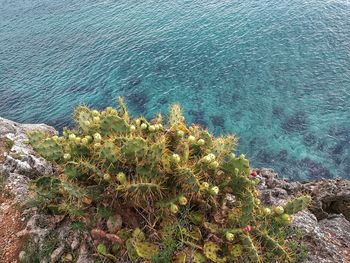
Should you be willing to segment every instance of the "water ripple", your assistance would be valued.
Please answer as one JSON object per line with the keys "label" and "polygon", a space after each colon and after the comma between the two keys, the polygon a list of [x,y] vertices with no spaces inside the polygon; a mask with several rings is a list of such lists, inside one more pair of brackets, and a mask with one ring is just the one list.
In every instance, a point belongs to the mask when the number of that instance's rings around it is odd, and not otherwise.
{"label": "water ripple", "polygon": [[253,160],[253,165],[273,167],[288,177],[298,179],[336,176],[350,177],[350,34],[350,1],[342,0],[316,1],[287,0],[277,1],[249,1],[186,0],[164,1],[151,0],[141,1],[84,0],[75,2],[48,0],[24,0],[20,2],[0,0],[0,116],[24,122],[45,122],[60,128],[69,124],[73,107],[83,102],[98,108],[113,104],[117,95],[124,95],[133,114],[142,114],[150,117],[157,112],[166,112],[171,103],[179,102],[184,106],[188,120],[206,125],[215,133],[236,133],[240,138],[240,151],[245,153]]}

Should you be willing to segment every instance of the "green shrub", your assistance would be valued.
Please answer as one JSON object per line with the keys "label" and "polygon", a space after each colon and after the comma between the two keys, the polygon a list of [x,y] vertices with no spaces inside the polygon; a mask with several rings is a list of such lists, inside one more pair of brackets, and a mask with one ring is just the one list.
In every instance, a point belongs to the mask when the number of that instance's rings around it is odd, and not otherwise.
{"label": "green shrub", "polygon": [[[40,155],[58,164],[59,169],[57,177],[43,177],[36,180],[34,189],[42,207],[53,213],[69,214],[72,220],[85,222],[84,218],[99,218],[105,220],[114,213],[115,205],[133,210],[143,221],[139,228],[133,229],[125,222],[122,230],[117,233],[123,240],[122,246],[111,250],[114,244],[100,245],[97,250],[98,254],[112,261],[126,252],[131,262],[292,262],[294,258],[295,242],[291,247],[286,239],[286,230],[291,221],[290,213],[295,213],[305,208],[310,202],[310,196],[302,196],[288,203],[285,207],[270,208],[261,206],[256,189],[259,179],[250,171],[249,162],[243,154],[237,157],[232,153],[238,140],[233,135],[216,137],[198,125],[187,126],[180,107],[174,104],[170,109],[167,123],[159,113],[151,122],[142,117],[130,119],[122,99],[119,98],[119,110],[109,107],[101,112],[80,105],[73,114],[78,127],[74,130],[65,129],[61,137],[56,136],[50,137],[37,131],[29,134],[31,144]],[[93,229],[95,220],[90,220]]]}

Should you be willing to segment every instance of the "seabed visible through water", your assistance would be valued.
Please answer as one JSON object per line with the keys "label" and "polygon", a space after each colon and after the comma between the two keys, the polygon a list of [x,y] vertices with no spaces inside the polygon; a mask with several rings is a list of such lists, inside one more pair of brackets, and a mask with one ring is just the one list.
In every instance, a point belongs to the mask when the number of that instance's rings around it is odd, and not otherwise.
{"label": "seabed visible through water", "polygon": [[59,128],[71,124],[71,114],[74,107],[82,103],[99,108],[113,104],[118,95],[124,96],[132,114],[151,117],[157,112],[166,113],[170,104],[181,102],[188,120],[208,127],[214,134],[235,133],[240,139],[239,152],[246,154],[255,167],[272,167],[286,177],[298,180],[337,176],[350,177],[350,2],[341,0],[323,1],[284,0],[280,1],[208,1],[150,1],[96,1],[38,0],[14,2],[5,0],[0,2],[0,116],[22,122],[44,122]]}

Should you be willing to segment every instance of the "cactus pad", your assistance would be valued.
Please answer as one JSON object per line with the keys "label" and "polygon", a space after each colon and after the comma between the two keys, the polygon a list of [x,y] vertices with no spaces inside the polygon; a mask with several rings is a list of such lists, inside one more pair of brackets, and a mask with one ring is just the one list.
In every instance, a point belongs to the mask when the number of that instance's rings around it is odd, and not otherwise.
{"label": "cactus pad", "polygon": [[148,259],[149,260],[159,252],[159,247],[156,245],[149,242],[146,242],[134,241],[133,245],[135,249],[138,256],[144,259]]}

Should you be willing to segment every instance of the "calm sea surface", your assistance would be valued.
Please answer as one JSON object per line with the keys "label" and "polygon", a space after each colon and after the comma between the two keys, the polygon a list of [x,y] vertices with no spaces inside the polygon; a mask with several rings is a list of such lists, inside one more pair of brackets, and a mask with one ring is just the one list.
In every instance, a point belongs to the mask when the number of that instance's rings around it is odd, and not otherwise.
{"label": "calm sea surface", "polygon": [[72,109],[77,105],[83,103],[99,108],[114,104],[117,95],[124,95],[132,114],[150,117],[157,112],[166,112],[171,103],[179,102],[183,105],[188,121],[203,124],[216,134],[235,133],[240,137],[239,152],[245,153],[256,167],[272,167],[287,177],[299,180],[311,178],[340,176],[350,178],[350,0],[258,0],[230,1],[190,0],[154,1],[116,0],[112,1],[86,0],[73,1],[63,0],[0,0],[0,116],[22,122],[45,122],[59,128],[70,124]]}

